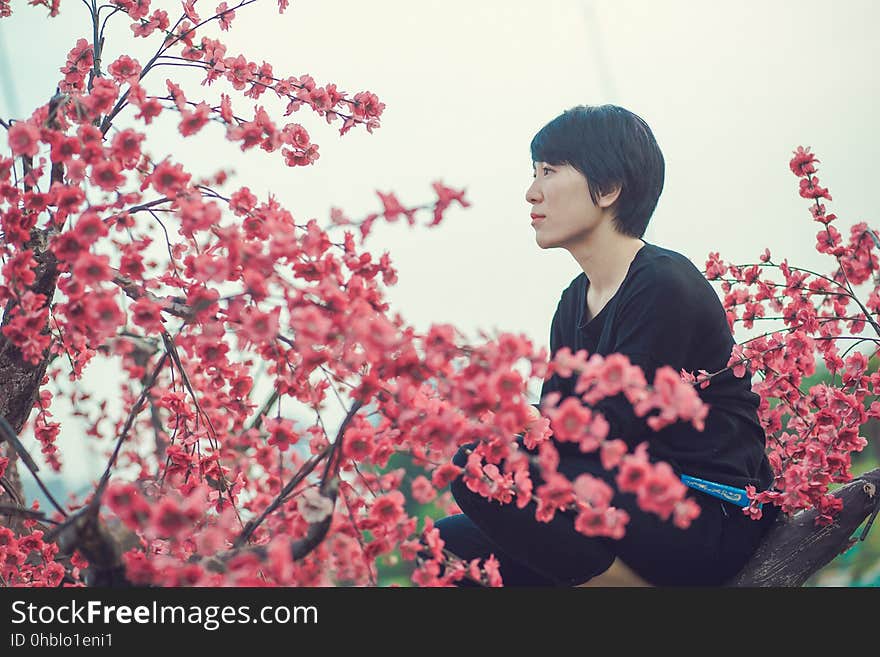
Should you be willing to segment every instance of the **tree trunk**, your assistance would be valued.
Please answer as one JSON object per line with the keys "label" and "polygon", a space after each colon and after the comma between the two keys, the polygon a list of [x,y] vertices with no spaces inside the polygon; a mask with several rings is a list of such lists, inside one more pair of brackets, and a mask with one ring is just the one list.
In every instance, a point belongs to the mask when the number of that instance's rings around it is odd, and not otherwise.
{"label": "tree trunk", "polygon": [[[0,332],[0,414],[12,427],[16,435],[20,434],[31,412],[39,394],[39,389],[50,359],[48,354],[36,365],[24,360],[19,350]],[[35,230],[26,246],[34,250],[34,258],[38,263],[35,272],[35,282],[29,289],[37,294],[45,294],[47,305],[52,303],[58,274],[57,263],[54,254],[48,247],[48,241],[44,232]],[[11,445],[4,444],[4,439],[0,435],[0,447],[4,448],[10,459],[6,472],[6,484],[15,489],[12,493],[0,485],[0,503],[18,503],[23,496],[15,452]],[[9,301],[6,306],[0,326],[6,326],[12,319],[11,313],[16,301]],[[0,516],[0,523],[19,529],[21,518]],[[47,324],[41,331],[45,334],[49,329]],[[0,457],[4,451],[0,449]]]}

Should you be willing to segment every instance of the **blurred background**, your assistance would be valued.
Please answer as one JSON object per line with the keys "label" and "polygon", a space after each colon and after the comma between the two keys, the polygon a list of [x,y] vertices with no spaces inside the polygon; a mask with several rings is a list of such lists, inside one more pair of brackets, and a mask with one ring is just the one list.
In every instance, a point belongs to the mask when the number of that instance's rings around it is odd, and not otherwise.
{"label": "blurred background", "polygon": [[[452,323],[475,341],[480,330],[522,333],[538,346],[548,346],[549,324],[562,290],[581,271],[567,252],[537,248],[524,195],[532,177],[529,143],[535,131],[564,110],[578,104],[617,103],[642,116],[652,128],[666,159],[666,184],[645,240],[684,253],[702,270],[710,250],[737,264],[754,263],[766,247],[774,258],[826,274],[835,263],[814,249],[817,230],[788,165],[792,149],[810,145],[820,160],[819,177],[835,199],[828,204],[845,239],[851,225],[864,220],[875,226],[869,169],[880,144],[874,125],[880,81],[874,71],[880,49],[875,33],[880,7],[869,0],[831,4],[817,0],[723,3],[618,0],[466,1],[375,0],[368,3],[295,0],[281,17],[271,1],[239,9],[229,33],[210,27],[203,34],[225,41],[229,54],[272,63],[276,76],[311,74],[320,86],[332,82],[345,92],[374,91],[386,105],[381,128],[370,134],[359,128],[340,139],[337,128],[304,109],[287,119],[304,124],[320,147],[320,159],[313,167],[286,169],[277,154],[238,151],[213,123],[182,145],[170,111],[153,125],[150,151],[157,160],[171,153],[197,174],[210,174],[221,166],[236,171],[230,189],[246,184],[259,196],[276,195],[302,223],[313,217],[328,226],[331,206],[357,219],[382,207],[374,191],[394,191],[406,206],[432,201],[431,181],[466,189],[472,208],[451,210],[440,228],[377,224],[365,245],[378,256],[388,250],[400,281],[387,291],[391,307],[421,332],[434,323]],[[64,0],[60,17],[50,20],[43,8],[12,0],[13,17],[0,20],[0,117],[24,117],[53,95],[67,53],[79,37],[91,38],[91,24],[83,3]],[[63,426],[60,444],[66,465],[63,488],[86,486],[104,462],[81,444],[80,423],[59,397],[53,409]],[[157,38],[133,40],[127,18],[116,15],[108,26],[104,62],[126,52],[144,63],[158,46]],[[148,92],[164,94],[165,77],[178,79],[191,99],[214,101],[228,86],[199,87],[201,77],[179,69],[158,69],[145,80]],[[819,584],[862,585],[880,579],[876,549],[853,575],[854,547]],[[95,361],[81,385],[105,397],[115,371],[112,361]],[[775,322],[758,322],[751,331],[735,326],[736,341],[782,326]],[[248,116],[255,101],[233,95],[234,106]],[[258,101],[280,117],[281,105],[266,95]],[[152,2],[176,17],[179,2]],[[407,577],[390,565],[387,577],[406,585]],[[330,409],[324,421],[343,418],[342,408]],[[541,382],[531,382],[532,401],[536,401]],[[205,18],[215,5],[195,6]]]}

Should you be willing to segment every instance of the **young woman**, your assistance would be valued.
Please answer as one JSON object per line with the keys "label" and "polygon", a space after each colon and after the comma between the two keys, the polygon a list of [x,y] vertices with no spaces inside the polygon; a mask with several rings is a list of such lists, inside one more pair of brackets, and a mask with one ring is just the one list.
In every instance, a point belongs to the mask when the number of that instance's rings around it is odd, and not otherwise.
{"label": "young woman", "polygon": [[[664,159],[650,128],[640,117],[619,106],[576,106],[546,124],[530,142],[535,178],[526,193],[537,243],[542,249],[563,248],[569,252],[582,270],[562,293],[549,331],[551,356],[562,346],[603,355],[621,353],[643,369],[650,384],[658,367],[715,372],[726,368],[734,341],[721,302],[709,282],[686,256],[642,240],[664,182]],[[634,494],[617,491],[614,472],[605,471],[595,453],[582,454],[576,443],[555,443],[560,455],[558,470],[571,480],[585,472],[603,479],[616,491],[611,504],[628,512],[630,519],[622,540],[586,536],[574,530],[573,515],[559,512],[549,524],[535,520],[535,501],[521,509],[512,503],[502,505],[470,490],[459,476],[450,488],[462,512],[435,522],[447,550],[464,559],[496,557],[506,586],[576,586],[607,570],[616,558],[652,585],[721,585],[737,573],[754,552],[776,515],[776,508],[765,504],[761,520],[750,519],[739,505],[697,489],[689,490],[702,512],[686,531],[637,508]],[[772,484],[773,475],[764,451],[765,437],[757,418],[758,396],[751,389],[751,371],[739,379],[728,369],[698,393],[711,407],[702,433],[682,421],[654,433],[621,393],[592,405],[610,424],[609,438],[623,438],[631,448],[647,439],[650,459],[667,461],[677,473],[710,482],[717,494],[720,485],[742,490],[748,483],[763,491]],[[562,378],[556,373],[545,381],[540,396],[558,391],[561,400],[574,394],[575,377]],[[463,468],[476,442],[462,447],[452,461]],[[529,469],[535,489],[543,483],[537,466]],[[476,586],[465,578],[458,586]]]}

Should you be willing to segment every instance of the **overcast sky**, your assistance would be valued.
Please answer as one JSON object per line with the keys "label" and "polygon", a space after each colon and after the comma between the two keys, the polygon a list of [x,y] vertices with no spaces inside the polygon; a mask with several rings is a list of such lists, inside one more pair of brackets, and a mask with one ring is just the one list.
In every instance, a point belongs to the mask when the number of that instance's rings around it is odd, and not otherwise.
{"label": "overcast sky", "polygon": [[[276,75],[311,74],[319,84],[333,82],[346,92],[373,91],[386,105],[381,128],[371,135],[358,128],[340,139],[336,129],[304,110],[291,117],[307,126],[322,155],[314,167],[287,169],[276,156],[253,151],[243,155],[225,143],[219,126],[209,125],[199,137],[198,148],[182,149],[173,142],[174,124],[155,128],[171,138],[150,149],[155,157],[171,152],[198,173],[210,173],[221,163],[236,168],[238,183],[279,196],[300,222],[313,217],[326,224],[331,205],[357,218],[381,207],[374,191],[395,191],[405,204],[432,201],[431,181],[466,188],[472,208],[451,211],[441,228],[428,229],[378,225],[366,245],[378,255],[388,249],[399,272],[399,283],[387,291],[393,308],[420,331],[435,322],[452,322],[475,340],[479,329],[518,332],[547,347],[550,321],[561,291],[581,270],[566,251],[537,248],[524,194],[531,181],[529,142],[542,125],[572,105],[616,103],[638,113],[652,128],[666,159],[666,185],[645,239],[685,254],[702,270],[710,250],[736,263],[752,263],[767,246],[775,259],[830,272],[833,262],[813,249],[819,225],[813,222],[787,163],[797,145],[811,146],[821,159],[820,178],[830,190],[842,233],[859,220],[876,226],[873,169],[880,143],[874,122],[878,114],[878,5],[869,1],[743,1],[734,3],[546,0],[539,2],[488,0],[329,2],[294,0],[282,17],[267,2],[242,9],[224,39],[231,53],[274,64]],[[91,37],[86,8],[74,0],[64,0],[60,18],[45,19],[45,10],[13,0],[14,16],[0,21],[0,117],[24,115],[51,96],[67,52],[78,37]],[[134,44],[125,19],[108,32],[105,63],[130,50],[145,61],[156,40]],[[179,70],[156,71],[152,89]],[[196,100],[198,80],[183,85]],[[734,337],[741,342],[754,333],[739,329]],[[215,3],[195,5],[204,17]]]}

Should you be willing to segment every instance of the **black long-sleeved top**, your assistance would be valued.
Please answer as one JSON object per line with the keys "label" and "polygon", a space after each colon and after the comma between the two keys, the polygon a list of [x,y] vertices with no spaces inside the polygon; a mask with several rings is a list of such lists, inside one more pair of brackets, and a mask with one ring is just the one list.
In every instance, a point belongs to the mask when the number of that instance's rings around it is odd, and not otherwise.
{"label": "black long-sleeved top", "polygon": [[[666,364],[679,373],[682,368],[696,375],[701,368],[711,373],[727,367],[734,341],[723,307],[711,284],[687,257],[679,253],[646,242],[636,254],[619,289],[595,317],[586,323],[586,293],[590,282],[584,273],[579,274],[563,292],[551,324],[550,345],[551,357],[564,345],[574,353],[581,349],[604,355],[620,352],[644,370],[647,383],[652,384],[656,368]],[[712,378],[708,388],[696,388],[703,401],[711,406],[701,433],[688,422],[679,421],[655,432],[646,423],[647,416],[637,417],[623,393],[590,404],[580,402],[602,413],[610,425],[608,439],[621,438],[631,447],[647,439],[650,456],[669,462],[678,474],[685,474],[734,486],[755,485],[759,491],[767,489],[774,479],[765,452],[765,434],[757,419],[759,396],[751,390],[751,371],[747,368],[745,376],[739,379],[729,370]],[[561,392],[561,400],[573,395],[577,375],[565,379],[554,373],[542,386],[541,398],[553,391]],[[556,442],[561,456],[580,453],[578,443]]]}

